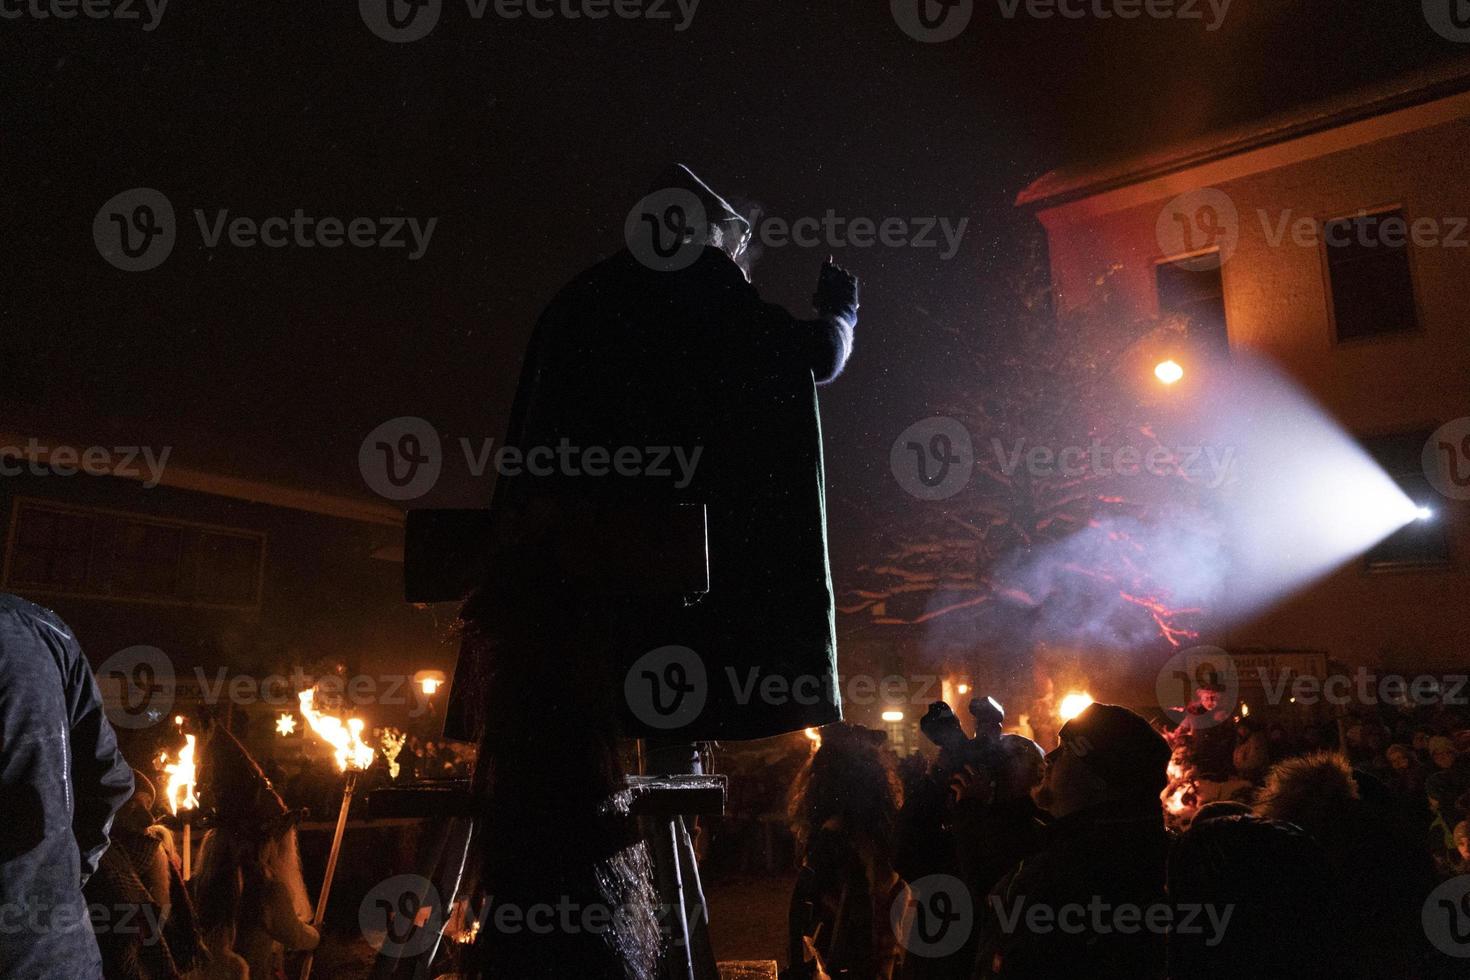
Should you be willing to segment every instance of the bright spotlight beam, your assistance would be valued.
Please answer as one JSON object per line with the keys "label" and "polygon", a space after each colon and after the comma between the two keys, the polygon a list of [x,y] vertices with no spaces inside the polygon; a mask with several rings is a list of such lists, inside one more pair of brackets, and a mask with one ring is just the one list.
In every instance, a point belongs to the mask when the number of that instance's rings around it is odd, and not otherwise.
{"label": "bright spotlight beam", "polygon": [[1192,405],[1190,428],[1203,436],[1203,445],[1222,459],[1227,452],[1233,460],[1232,475],[1218,491],[1224,581],[1219,612],[1243,617],[1275,604],[1363,553],[1410,522],[1425,519],[1433,512],[1415,503],[1326,411],[1275,366],[1239,351]]}

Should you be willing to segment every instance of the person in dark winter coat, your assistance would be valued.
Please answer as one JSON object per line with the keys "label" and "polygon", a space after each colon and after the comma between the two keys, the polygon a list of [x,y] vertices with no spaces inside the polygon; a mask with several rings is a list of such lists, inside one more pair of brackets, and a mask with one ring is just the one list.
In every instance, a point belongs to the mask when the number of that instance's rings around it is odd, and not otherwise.
{"label": "person in dark winter coat", "polygon": [[[659,194],[675,192],[703,213],[684,233],[688,266],[661,270],[626,248],[580,275],[556,296],[535,327],[517,391],[506,445],[524,454],[527,466],[498,481],[491,512],[494,539],[484,592],[516,587],[512,578],[548,578],[573,581],[579,603],[596,603],[611,590],[620,597],[596,612],[618,683],[635,660],[650,650],[678,644],[698,654],[709,682],[706,703],[676,734],[691,741],[766,737],[841,720],[836,675],[835,612],[827,550],[823,459],[816,387],[839,376],[851,351],[858,307],[857,279],[829,262],[820,272],[811,318],[800,318],[764,301],[735,260],[748,234],[748,223],[686,167],[676,167],[658,182]],[[634,504],[645,513],[701,504],[707,516],[708,592],[696,598],[675,594],[629,601],[630,582],[575,581],[601,564],[594,555],[568,565],[555,560],[568,536],[573,514]],[[449,710],[451,721],[480,695],[473,649],[463,652]],[[779,677],[792,697],[741,697],[753,671],[759,684]],[[667,734],[628,714],[621,720],[627,734]],[[595,473],[570,451],[602,447]],[[569,462],[531,466],[533,453],[544,463],[565,446]],[[640,458],[645,467],[606,464],[621,453],[626,461]]]}
{"label": "person in dark winter coat", "polygon": [[[836,681],[835,612],[827,554],[824,479],[816,387],[840,374],[851,348],[858,304],[856,280],[830,263],[820,273],[812,318],[801,319],[763,301],[736,261],[750,226],[687,168],[677,167],[658,183],[687,205],[674,244],[689,261],[673,269],[626,248],[581,274],[555,297],[534,328],[516,395],[494,496],[483,576],[462,610],[463,642],[446,714],[446,735],[481,744],[473,782],[488,824],[482,863],[487,892],[522,907],[565,899],[624,911],[603,934],[481,930],[474,953],[485,977],[652,977],[662,955],[649,856],[633,821],[608,802],[623,788],[619,738],[663,736],[644,760],[676,759],[688,771],[698,741],[765,737],[841,720]],[[643,682],[631,667],[647,653],[672,648],[691,650],[706,681],[699,709],[670,728],[660,728],[633,704],[628,685]],[[708,563],[708,585],[672,589],[658,573],[691,557]],[[703,508],[704,538],[667,542],[663,535],[681,508]],[[627,547],[649,556],[646,565],[609,581],[606,570]],[[748,696],[752,671],[758,686],[778,677],[792,697]],[[605,528],[633,512],[642,517],[621,540],[608,542]],[[691,875],[685,897],[699,890]]]}
{"label": "person in dark winter coat", "polygon": [[[1158,930],[1135,927],[1167,906],[1164,877],[1167,846],[1160,796],[1167,783],[1168,744],[1143,718],[1120,706],[1094,703],[1060,729],[1060,746],[1049,754],[1040,802],[1056,819],[1046,830],[1039,850],[1000,881],[985,901],[977,976],[1032,980],[1077,976],[1138,980],[1164,976],[1164,937]],[[1118,928],[1119,924],[1126,915],[1135,928]]]}
{"label": "person in dark winter coat", "polygon": [[1203,809],[1187,831],[1173,844],[1168,861],[1168,894],[1179,913],[1168,943],[1169,977],[1181,980],[1272,980],[1282,977],[1304,980],[1333,980],[1346,974],[1338,932],[1341,912],[1334,874],[1320,846],[1302,830],[1290,824],[1217,810],[1207,815],[1205,810],[1233,806],[1214,802]]}
{"label": "person in dark winter coat", "polygon": [[1337,935],[1352,968],[1342,976],[1394,980],[1425,975],[1429,947],[1420,919],[1422,903],[1434,886],[1433,864],[1418,846],[1411,824],[1401,817],[1387,788],[1364,773],[1355,773],[1341,754],[1321,752],[1284,761],[1272,769],[1254,805],[1258,816],[1289,822],[1302,828],[1320,843],[1341,890],[1343,913]]}
{"label": "person in dark winter coat", "polygon": [[[1018,734],[995,734],[987,751],[949,772],[948,802],[939,831],[952,847],[952,860],[930,872],[956,877],[962,883],[975,909],[983,909],[987,896],[998,881],[1041,847],[1049,816],[1036,805],[1032,796],[1045,776],[1044,752],[1036,743]],[[979,931],[972,928],[959,949],[943,955],[910,955],[904,960],[902,980],[966,980],[973,975]]]}
{"label": "person in dark winter coat", "polygon": [[107,850],[113,817],[133,793],[132,771],[119,752],[114,731],[104,715],[99,689],[78,643],[69,628],[54,613],[10,594],[0,594],[0,801],[0,974],[10,980],[93,980],[102,976],[100,953],[91,929],[82,889]]}
{"label": "person in dark winter coat", "polygon": [[975,897],[983,899],[1004,875],[1041,846],[1050,816],[1035,803],[1033,795],[1045,778],[1044,752],[1038,744],[1018,734],[1005,734],[997,740],[1000,768],[988,777],[969,766],[955,777],[954,823],[957,854],[961,874]]}

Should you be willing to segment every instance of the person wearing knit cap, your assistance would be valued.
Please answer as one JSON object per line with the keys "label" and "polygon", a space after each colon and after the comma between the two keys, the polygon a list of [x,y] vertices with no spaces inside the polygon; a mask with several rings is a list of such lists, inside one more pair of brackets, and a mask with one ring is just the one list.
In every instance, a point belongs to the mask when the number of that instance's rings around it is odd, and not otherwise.
{"label": "person wearing knit cap", "polygon": [[1153,929],[1121,930],[1098,920],[1092,909],[1161,908],[1166,905],[1164,874],[1168,843],[1160,796],[1167,784],[1168,744],[1140,715],[1118,705],[1094,703],[1060,729],[1060,745],[1047,756],[1047,770],[1037,801],[1056,818],[1044,833],[1041,849],[1000,881],[987,899],[976,976],[1008,978],[1049,978],[1071,976],[1141,980],[1163,977],[1165,936]]}
{"label": "person wearing knit cap", "polygon": [[1171,753],[1166,741],[1140,715],[1120,706],[1095,702],[1061,728],[1059,748],[1050,753],[1047,782],[1053,816],[1061,817],[1088,806],[1115,800],[1156,800],[1167,784],[1167,766]]}
{"label": "person wearing knit cap", "polygon": [[316,928],[306,923],[314,914],[301,872],[295,827],[305,812],[288,808],[253,757],[224,725],[217,722],[207,738],[199,771],[199,794],[207,830],[191,887],[209,954],[209,964],[189,976],[191,980],[226,980],[275,976],[286,950],[313,950],[321,939]]}

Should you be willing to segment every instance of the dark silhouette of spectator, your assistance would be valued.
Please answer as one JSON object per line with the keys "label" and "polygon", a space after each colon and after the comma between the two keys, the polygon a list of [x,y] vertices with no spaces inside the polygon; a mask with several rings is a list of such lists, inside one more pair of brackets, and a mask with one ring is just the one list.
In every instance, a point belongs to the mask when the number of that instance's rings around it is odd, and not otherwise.
{"label": "dark silhouette of spectator", "polygon": [[[1020,862],[1040,848],[1049,815],[1037,806],[1032,796],[1043,781],[1045,770],[1044,751],[1034,741],[1014,733],[996,737],[994,751],[985,754],[991,765],[966,763],[953,773],[949,786],[952,803],[945,830],[953,839],[954,864],[941,872],[958,878],[968,891],[974,908],[981,909],[991,888]],[[969,978],[973,973],[980,930],[971,928],[964,944],[954,953],[943,956],[907,956],[902,973],[904,980],[941,980],[945,978]]]}
{"label": "dark silhouette of spectator", "polygon": [[890,921],[890,911],[903,892],[903,883],[893,869],[893,841],[902,792],[893,757],[883,746],[884,735],[858,726],[839,724],[822,728],[822,746],[813,754],[792,787],[788,812],[801,856],[801,867],[789,908],[788,977],[795,980],[819,976],[857,980],[890,980],[901,962],[901,949]]}
{"label": "dark silhouette of spectator", "polygon": [[1421,905],[1434,884],[1433,864],[1415,842],[1411,825],[1396,812],[1389,790],[1367,774],[1353,772],[1343,755],[1323,752],[1284,761],[1272,769],[1254,805],[1258,816],[1294,823],[1319,842],[1341,890],[1342,910],[1337,938],[1353,968],[1347,975],[1381,979],[1422,977],[1429,948],[1420,920]]}
{"label": "dark silhouette of spectator", "polygon": [[1392,789],[1408,802],[1423,803],[1425,771],[1412,748],[1404,744],[1392,744],[1386,751],[1386,758],[1389,765],[1389,769],[1385,780]]}
{"label": "dark silhouette of spectator", "polygon": [[1450,738],[1443,736],[1436,736],[1429,739],[1427,746],[1432,768],[1436,770],[1449,770],[1454,766],[1459,755],[1455,748],[1454,743]]}
{"label": "dark silhouette of spectator", "polygon": [[1168,841],[1159,797],[1167,784],[1168,744],[1143,718],[1121,706],[1094,703],[1060,729],[1060,746],[1048,754],[1046,774],[1038,802],[1054,816],[1039,851],[1000,881],[987,900],[977,966],[979,976],[1044,980],[1072,976],[1142,980],[1164,976],[1164,936],[1148,929],[1124,930],[1097,923],[1092,907],[1148,909],[1165,904],[1164,878]]}
{"label": "dark silhouette of spectator", "polygon": [[202,956],[202,939],[195,924],[194,911],[168,828],[153,822],[154,785],[143,773],[133,769],[135,793],[118,813],[111,832],[112,843],[102,856],[98,871],[88,882],[84,892],[90,904],[107,912],[106,928],[97,930],[107,980],[175,980],[188,972]]}
{"label": "dark silhouette of spectator", "polygon": [[1175,908],[1174,925],[1168,940],[1169,977],[1181,980],[1270,980],[1287,976],[1296,980],[1332,980],[1345,975],[1337,929],[1340,912],[1334,877],[1320,846],[1307,833],[1289,824],[1248,815],[1206,815],[1205,809],[1232,805],[1219,802],[1206,807],[1170,850],[1167,879],[1169,896]]}
{"label": "dark silhouette of spectator", "polygon": [[981,900],[1008,871],[1039,848],[1049,815],[1034,802],[1034,794],[1044,781],[1046,765],[1042,747],[1024,736],[1009,734],[1000,736],[996,756],[1000,766],[990,775],[966,765],[953,779],[955,795],[954,824],[959,869],[974,896]]}
{"label": "dark silhouette of spectator", "polygon": [[1429,854],[1438,863],[1443,864],[1454,849],[1453,828],[1464,815],[1458,807],[1457,802],[1464,788],[1459,778],[1452,772],[1441,770],[1430,773],[1425,782],[1426,797],[1431,817],[1426,837]]}
{"label": "dark silhouette of spectator", "polygon": [[1251,815],[1253,811],[1250,806],[1245,803],[1234,800],[1220,800],[1207,803],[1199,808],[1192,819],[1191,826],[1217,819],[1222,819],[1233,816]]}
{"label": "dark silhouette of spectator", "polygon": [[1470,822],[1462,821],[1456,824],[1453,830],[1453,835],[1455,850],[1444,870],[1444,877],[1452,877],[1460,875],[1470,874]]}
{"label": "dark silhouette of spectator", "polygon": [[82,888],[106,852],[114,816],[133,793],[132,772],[118,749],[114,731],[104,715],[100,691],[73,632],[52,612],[10,594],[0,594],[0,786],[4,787],[0,829],[0,905],[8,920],[0,932],[0,973],[7,977],[95,980],[103,975],[100,951],[90,926]]}

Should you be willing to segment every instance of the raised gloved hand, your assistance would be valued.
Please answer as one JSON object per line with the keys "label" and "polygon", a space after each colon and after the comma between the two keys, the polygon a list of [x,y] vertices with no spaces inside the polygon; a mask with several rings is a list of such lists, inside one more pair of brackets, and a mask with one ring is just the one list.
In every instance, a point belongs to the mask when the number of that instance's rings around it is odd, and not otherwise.
{"label": "raised gloved hand", "polygon": [[816,292],[812,296],[813,307],[823,316],[832,315],[854,318],[859,306],[859,285],[857,277],[836,264],[830,255],[820,271]]}

